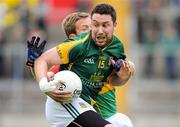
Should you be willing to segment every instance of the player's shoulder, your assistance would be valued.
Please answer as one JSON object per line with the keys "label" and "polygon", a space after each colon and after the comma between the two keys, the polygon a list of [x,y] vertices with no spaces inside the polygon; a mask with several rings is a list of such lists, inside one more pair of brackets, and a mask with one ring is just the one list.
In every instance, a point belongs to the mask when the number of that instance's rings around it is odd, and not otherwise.
{"label": "player's shoulder", "polygon": [[67,47],[71,47],[69,48],[76,47],[82,47],[84,42],[88,39],[89,35],[89,33],[84,33],[82,34],[81,34],[77,36],[73,37],[75,38],[67,39],[63,42],[65,43],[61,43],[56,47],[64,47],[62,46]]}
{"label": "player's shoulder", "polygon": [[125,57],[124,50],[124,46],[120,39],[115,35],[113,35],[113,39],[111,45],[110,44],[109,48],[111,52],[114,56],[114,58],[117,58],[120,59],[118,58],[125,59],[126,55]]}
{"label": "player's shoulder", "polygon": [[124,46],[120,39],[115,35],[113,35],[113,39],[111,45],[111,47],[116,47],[117,50],[118,48],[122,50],[120,51],[124,51]]}
{"label": "player's shoulder", "polygon": [[119,39],[117,35],[113,35],[113,42],[114,42],[118,44],[123,45],[123,44],[120,39]]}
{"label": "player's shoulder", "polygon": [[69,39],[65,40],[63,44],[67,45],[71,45],[82,46],[85,41],[86,43],[86,39],[87,41],[90,35],[88,31],[87,33],[83,33],[74,37],[74,38]]}
{"label": "player's shoulder", "polygon": [[90,32],[85,32],[87,33],[83,33],[74,37],[74,38],[71,39],[75,41],[78,40],[83,40],[88,39],[89,35],[90,37]]}

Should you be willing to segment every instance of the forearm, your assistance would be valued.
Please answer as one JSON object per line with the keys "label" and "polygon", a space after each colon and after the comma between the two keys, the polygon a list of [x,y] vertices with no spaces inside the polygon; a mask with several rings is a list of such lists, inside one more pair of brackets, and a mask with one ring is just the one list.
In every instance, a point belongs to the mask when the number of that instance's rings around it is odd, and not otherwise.
{"label": "forearm", "polygon": [[48,65],[46,61],[42,58],[41,57],[39,58],[36,60],[35,59],[34,69],[36,77],[36,78],[38,81],[44,77],[47,77]]}
{"label": "forearm", "polygon": [[113,72],[109,78],[108,79],[109,83],[113,85],[114,86],[121,86],[126,84],[131,76],[131,74],[128,75],[130,76],[123,76],[119,77],[116,73],[117,72]]}
{"label": "forearm", "polygon": [[39,58],[35,60],[35,65],[34,70],[35,68],[36,79],[39,81],[41,78],[46,77],[47,77],[47,75],[48,67],[53,65],[60,64],[60,60],[55,47],[51,49],[42,54]]}

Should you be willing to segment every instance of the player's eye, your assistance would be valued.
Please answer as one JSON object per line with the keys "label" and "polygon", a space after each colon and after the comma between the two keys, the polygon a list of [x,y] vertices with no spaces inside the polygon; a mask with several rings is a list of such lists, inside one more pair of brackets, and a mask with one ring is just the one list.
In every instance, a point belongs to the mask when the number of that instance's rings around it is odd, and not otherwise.
{"label": "player's eye", "polygon": [[96,23],[91,24],[95,27],[96,27],[100,26]]}
{"label": "player's eye", "polygon": [[109,25],[110,24],[106,23],[104,24],[103,25],[104,29],[105,28],[109,26]]}

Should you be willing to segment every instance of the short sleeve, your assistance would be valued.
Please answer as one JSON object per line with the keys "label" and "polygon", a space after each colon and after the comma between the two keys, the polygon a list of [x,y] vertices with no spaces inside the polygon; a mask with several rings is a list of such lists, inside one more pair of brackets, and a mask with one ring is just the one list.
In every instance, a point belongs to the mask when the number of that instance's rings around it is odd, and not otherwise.
{"label": "short sleeve", "polygon": [[67,43],[62,43],[57,46],[56,49],[61,61],[61,64],[66,64],[72,62],[77,58],[79,57],[77,56],[81,54],[80,53],[83,49],[83,44],[85,41],[89,36],[88,34],[87,36],[86,36],[83,38],[71,41]]}

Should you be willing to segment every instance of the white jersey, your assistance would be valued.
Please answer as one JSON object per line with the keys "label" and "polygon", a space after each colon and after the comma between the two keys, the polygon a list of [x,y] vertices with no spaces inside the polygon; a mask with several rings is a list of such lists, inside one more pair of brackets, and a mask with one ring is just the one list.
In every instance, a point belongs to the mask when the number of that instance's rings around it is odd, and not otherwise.
{"label": "white jersey", "polygon": [[[46,106],[46,117],[48,121],[51,126],[52,127],[65,127],[71,123],[77,116],[84,112],[88,110],[92,110],[96,112],[93,107],[82,99],[80,98],[78,98],[74,100],[70,103],[66,104],[62,104],[55,101],[49,97],[47,97]],[[106,119],[104,119],[108,121],[114,125],[114,127],[133,127],[133,125],[130,119],[125,115],[121,113],[116,113],[116,114]]]}
{"label": "white jersey", "polygon": [[66,104],[62,104],[55,101],[49,97],[47,97],[46,104],[46,117],[51,126],[52,127],[65,127],[69,124],[80,114],[88,110],[92,110],[95,111],[92,106],[83,100],[84,99],[78,98],[74,100],[70,103]]}

